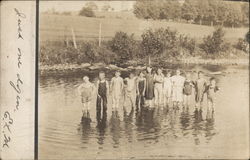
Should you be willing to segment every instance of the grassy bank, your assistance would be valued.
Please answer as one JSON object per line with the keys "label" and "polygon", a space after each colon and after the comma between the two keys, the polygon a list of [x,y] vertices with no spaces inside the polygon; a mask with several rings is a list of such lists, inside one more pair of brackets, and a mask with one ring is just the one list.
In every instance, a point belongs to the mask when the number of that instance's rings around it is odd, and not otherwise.
{"label": "grassy bank", "polygon": [[[72,39],[72,33],[71,28],[73,28],[76,36],[76,41],[97,39],[98,37],[100,23],[101,21],[102,35],[103,40],[109,40],[114,36],[116,32],[121,31],[125,32],[129,34],[134,34],[134,37],[139,40],[141,38],[141,34],[146,30],[150,28],[153,29],[170,27],[170,28],[178,31],[179,33],[184,34],[196,39],[197,41],[201,41],[203,37],[209,35],[214,31],[214,27],[192,24],[173,22],[154,20],[127,19],[111,18],[91,18],[79,16],[74,15],[74,16],[55,15],[45,14],[40,14],[40,39],[41,43],[45,41],[52,41],[65,40],[65,38]],[[247,28],[225,28],[225,39],[229,42],[235,43],[239,38],[243,38],[249,29]]]}

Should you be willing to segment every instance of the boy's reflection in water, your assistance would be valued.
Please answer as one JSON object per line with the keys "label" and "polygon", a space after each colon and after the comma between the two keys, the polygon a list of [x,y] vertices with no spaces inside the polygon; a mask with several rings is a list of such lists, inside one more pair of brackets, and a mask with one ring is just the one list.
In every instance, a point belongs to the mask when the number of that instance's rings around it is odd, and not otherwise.
{"label": "boy's reflection in water", "polygon": [[204,133],[205,133],[205,137],[208,143],[216,133],[214,127],[214,116],[213,112],[212,112],[208,110],[206,113],[206,120],[203,120],[202,114],[202,110],[200,109],[201,110],[196,109],[194,112],[193,132],[194,140],[195,140],[195,144],[200,144],[200,141],[199,136],[200,136]]}
{"label": "boy's reflection in water", "polygon": [[91,121],[92,121],[90,117],[89,111],[85,111],[83,114],[83,117],[82,115],[79,131],[80,131],[82,136],[81,135],[82,139],[81,137],[83,143],[88,143],[89,137],[91,130]]}
{"label": "boy's reflection in water", "polygon": [[168,131],[172,137],[172,138],[177,139],[178,139],[179,135],[179,120],[180,114],[179,110],[180,111],[177,107],[173,107],[169,112],[169,118],[168,116],[169,122],[169,127]]}
{"label": "boy's reflection in water", "polygon": [[181,128],[183,132],[183,135],[186,136],[188,134],[187,130],[189,129],[190,125],[190,118],[191,118],[189,113],[189,109],[185,107],[184,106],[180,115],[180,118]]}
{"label": "boy's reflection in water", "polygon": [[205,126],[204,130],[205,128],[205,135],[207,142],[207,143],[212,139],[215,134],[216,136],[216,132],[214,126],[214,112],[209,110],[207,110],[206,121]]}
{"label": "boy's reflection in water", "polygon": [[110,120],[110,133],[112,137],[113,143],[113,148],[118,148],[119,146],[119,140],[121,137],[121,132],[120,134],[121,130],[120,125],[121,120],[120,122],[120,117],[118,112],[119,111],[115,110],[111,112],[113,113],[112,114]]}
{"label": "boy's reflection in water", "polygon": [[96,129],[97,127],[97,131],[99,136],[97,136],[97,143],[101,145],[104,144],[105,135],[107,124],[106,125],[107,121],[107,112],[106,107],[102,110],[101,106],[97,106],[100,105],[102,104],[98,103],[97,105],[96,116],[97,124]]}
{"label": "boy's reflection in water", "polygon": [[195,144],[198,145],[200,144],[200,140],[199,137],[202,133],[203,128],[203,124],[202,109],[199,109],[198,111],[197,107],[194,112],[194,116],[193,127],[192,126],[193,131],[194,141]]}
{"label": "boy's reflection in water", "polygon": [[133,126],[134,109],[132,108],[130,111],[130,113],[127,113],[125,109],[123,113],[124,119],[125,132],[126,134],[124,135],[128,138],[128,142],[132,142],[133,140],[133,128],[134,124]]}
{"label": "boy's reflection in water", "polygon": [[[163,111],[159,111],[159,109],[157,108],[142,108],[139,110],[137,110],[135,116],[136,114],[135,120],[136,120],[135,124],[138,132],[140,132],[139,136],[137,138],[138,141],[149,141],[153,140],[156,144],[158,141],[159,135],[161,128],[161,118],[160,120],[161,115],[159,114]],[[149,135],[154,135],[152,136]]]}

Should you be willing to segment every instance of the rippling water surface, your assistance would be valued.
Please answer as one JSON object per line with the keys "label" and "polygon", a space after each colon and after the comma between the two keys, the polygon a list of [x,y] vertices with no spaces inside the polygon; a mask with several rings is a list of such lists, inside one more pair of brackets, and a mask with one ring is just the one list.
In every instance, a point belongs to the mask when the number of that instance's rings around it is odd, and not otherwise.
{"label": "rippling water surface", "polygon": [[[202,110],[195,110],[194,103],[187,109],[181,108],[177,110],[171,107],[162,109],[157,108],[151,109],[144,108],[138,111],[136,109],[125,112],[121,106],[117,111],[112,111],[110,102],[108,105],[108,111],[99,117],[96,116],[95,99],[92,103],[90,113],[82,115],[80,99],[77,94],[76,89],[81,82],[81,78],[84,74],[88,74],[94,82],[97,73],[89,73],[85,72],[64,76],[52,76],[40,78],[39,98],[39,155],[40,159],[117,159],[125,158],[138,159],[148,159],[157,158],[161,159],[170,158],[247,158],[248,152],[248,143],[249,139],[248,135],[249,91],[248,69],[232,68],[204,67],[191,66],[191,70],[202,70],[208,75],[214,71],[221,71],[223,73],[215,76],[218,80],[218,84],[221,89],[217,96],[216,108],[214,114],[207,112],[206,107],[206,100]],[[193,78],[196,79],[196,73],[193,73]],[[110,71],[108,77],[113,76]],[[126,76],[125,72],[122,76]]]}

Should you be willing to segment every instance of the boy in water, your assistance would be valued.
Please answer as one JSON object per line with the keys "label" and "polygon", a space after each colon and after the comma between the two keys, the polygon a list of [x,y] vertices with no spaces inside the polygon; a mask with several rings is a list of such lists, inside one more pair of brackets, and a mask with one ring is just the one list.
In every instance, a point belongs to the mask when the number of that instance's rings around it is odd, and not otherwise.
{"label": "boy in water", "polygon": [[212,108],[212,112],[214,112],[215,101],[215,97],[216,93],[219,89],[220,88],[216,85],[216,81],[214,77],[210,78],[210,83],[207,87],[206,85],[205,93],[207,93],[208,110],[209,112]]}
{"label": "boy in water", "polygon": [[154,76],[154,84],[155,82],[154,86],[155,84],[154,89],[155,101],[155,105],[160,106],[162,102],[163,87],[164,75],[163,76],[162,71],[159,67],[157,70],[157,72]]}
{"label": "boy in water", "polygon": [[136,90],[137,94],[137,104],[138,108],[139,106],[144,105],[144,98],[146,86],[146,80],[144,76],[144,73],[141,71],[137,80]]}
{"label": "boy in water", "polygon": [[90,103],[92,99],[94,91],[94,84],[89,81],[89,77],[88,76],[84,76],[83,78],[83,82],[78,88],[78,92],[81,97],[81,101],[83,106],[82,110],[83,114],[87,111],[87,113],[90,109]]}
{"label": "boy in water", "polygon": [[136,76],[135,78],[134,73],[130,73],[129,78],[127,78],[125,79],[126,83],[125,92],[125,102],[129,101],[133,109],[136,105]]}
{"label": "boy in water", "polygon": [[99,71],[99,80],[97,82],[97,110],[98,114],[101,110],[101,108],[103,108],[103,112],[106,112],[107,108],[107,99],[109,91],[109,86],[108,82],[105,78],[105,74],[102,70],[100,73]]}
{"label": "boy in water", "polygon": [[173,104],[174,107],[177,106],[177,110],[178,109],[180,105],[183,101],[183,88],[185,79],[184,77],[180,75],[180,71],[178,68],[176,71],[176,75],[175,75],[171,78],[172,80],[172,84],[173,84],[172,88],[173,94],[172,96]]}
{"label": "boy in water", "polygon": [[198,73],[198,78],[195,83],[195,87],[196,93],[195,97],[196,103],[196,109],[199,105],[200,108],[203,101],[204,92],[206,88],[207,84],[206,86],[206,81],[203,77],[203,73],[204,72],[200,71]]}
{"label": "boy in water", "polygon": [[111,87],[112,95],[113,107],[114,109],[119,107],[117,106],[120,105],[120,101],[123,89],[124,83],[123,84],[123,80],[120,76],[121,72],[120,74],[120,71],[116,71],[115,74],[115,78],[114,76],[111,80]]}
{"label": "boy in water", "polygon": [[164,102],[164,106],[169,105],[172,92],[172,86],[171,73],[169,72],[168,71],[165,77],[164,76],[163,88]]}
{"label": "boy in water", "polygon": [[153,102],[154,94],[154,76],[152,72],[152,68],[149,66],[147,66],[146,69],[146,73],[145,77],[146,81],[145,96],[145,99],[147,103],[147,106],[152,107],[153,107],[153,103],[151,102]]}
{"label": "boy in water", "polygon": [[183,96],[184,100],[184,106],[188,108],[190,104],[192,92],[194,86],[194,82],[191,80],[191,76],[190,73],[186,73],[186,79],[184,83],[183,93],[184,97]]}

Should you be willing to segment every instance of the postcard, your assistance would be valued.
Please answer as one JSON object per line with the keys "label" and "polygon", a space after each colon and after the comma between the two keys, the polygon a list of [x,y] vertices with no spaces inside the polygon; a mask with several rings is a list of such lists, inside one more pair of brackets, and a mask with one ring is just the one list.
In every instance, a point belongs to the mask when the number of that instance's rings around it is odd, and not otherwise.
{"label": "postcard", "polygon": [[39,0],[35,1],[1,1],[1,70],[0,74],[1,120],[1,159],[50,159],[57,160],[77,159],[81,160],[88,159],[216,159],[249,159],[249,1],[215,0],[164,0],[132,1],[128,0],[114,1],[110,0],[82,1],[52,1]]}

